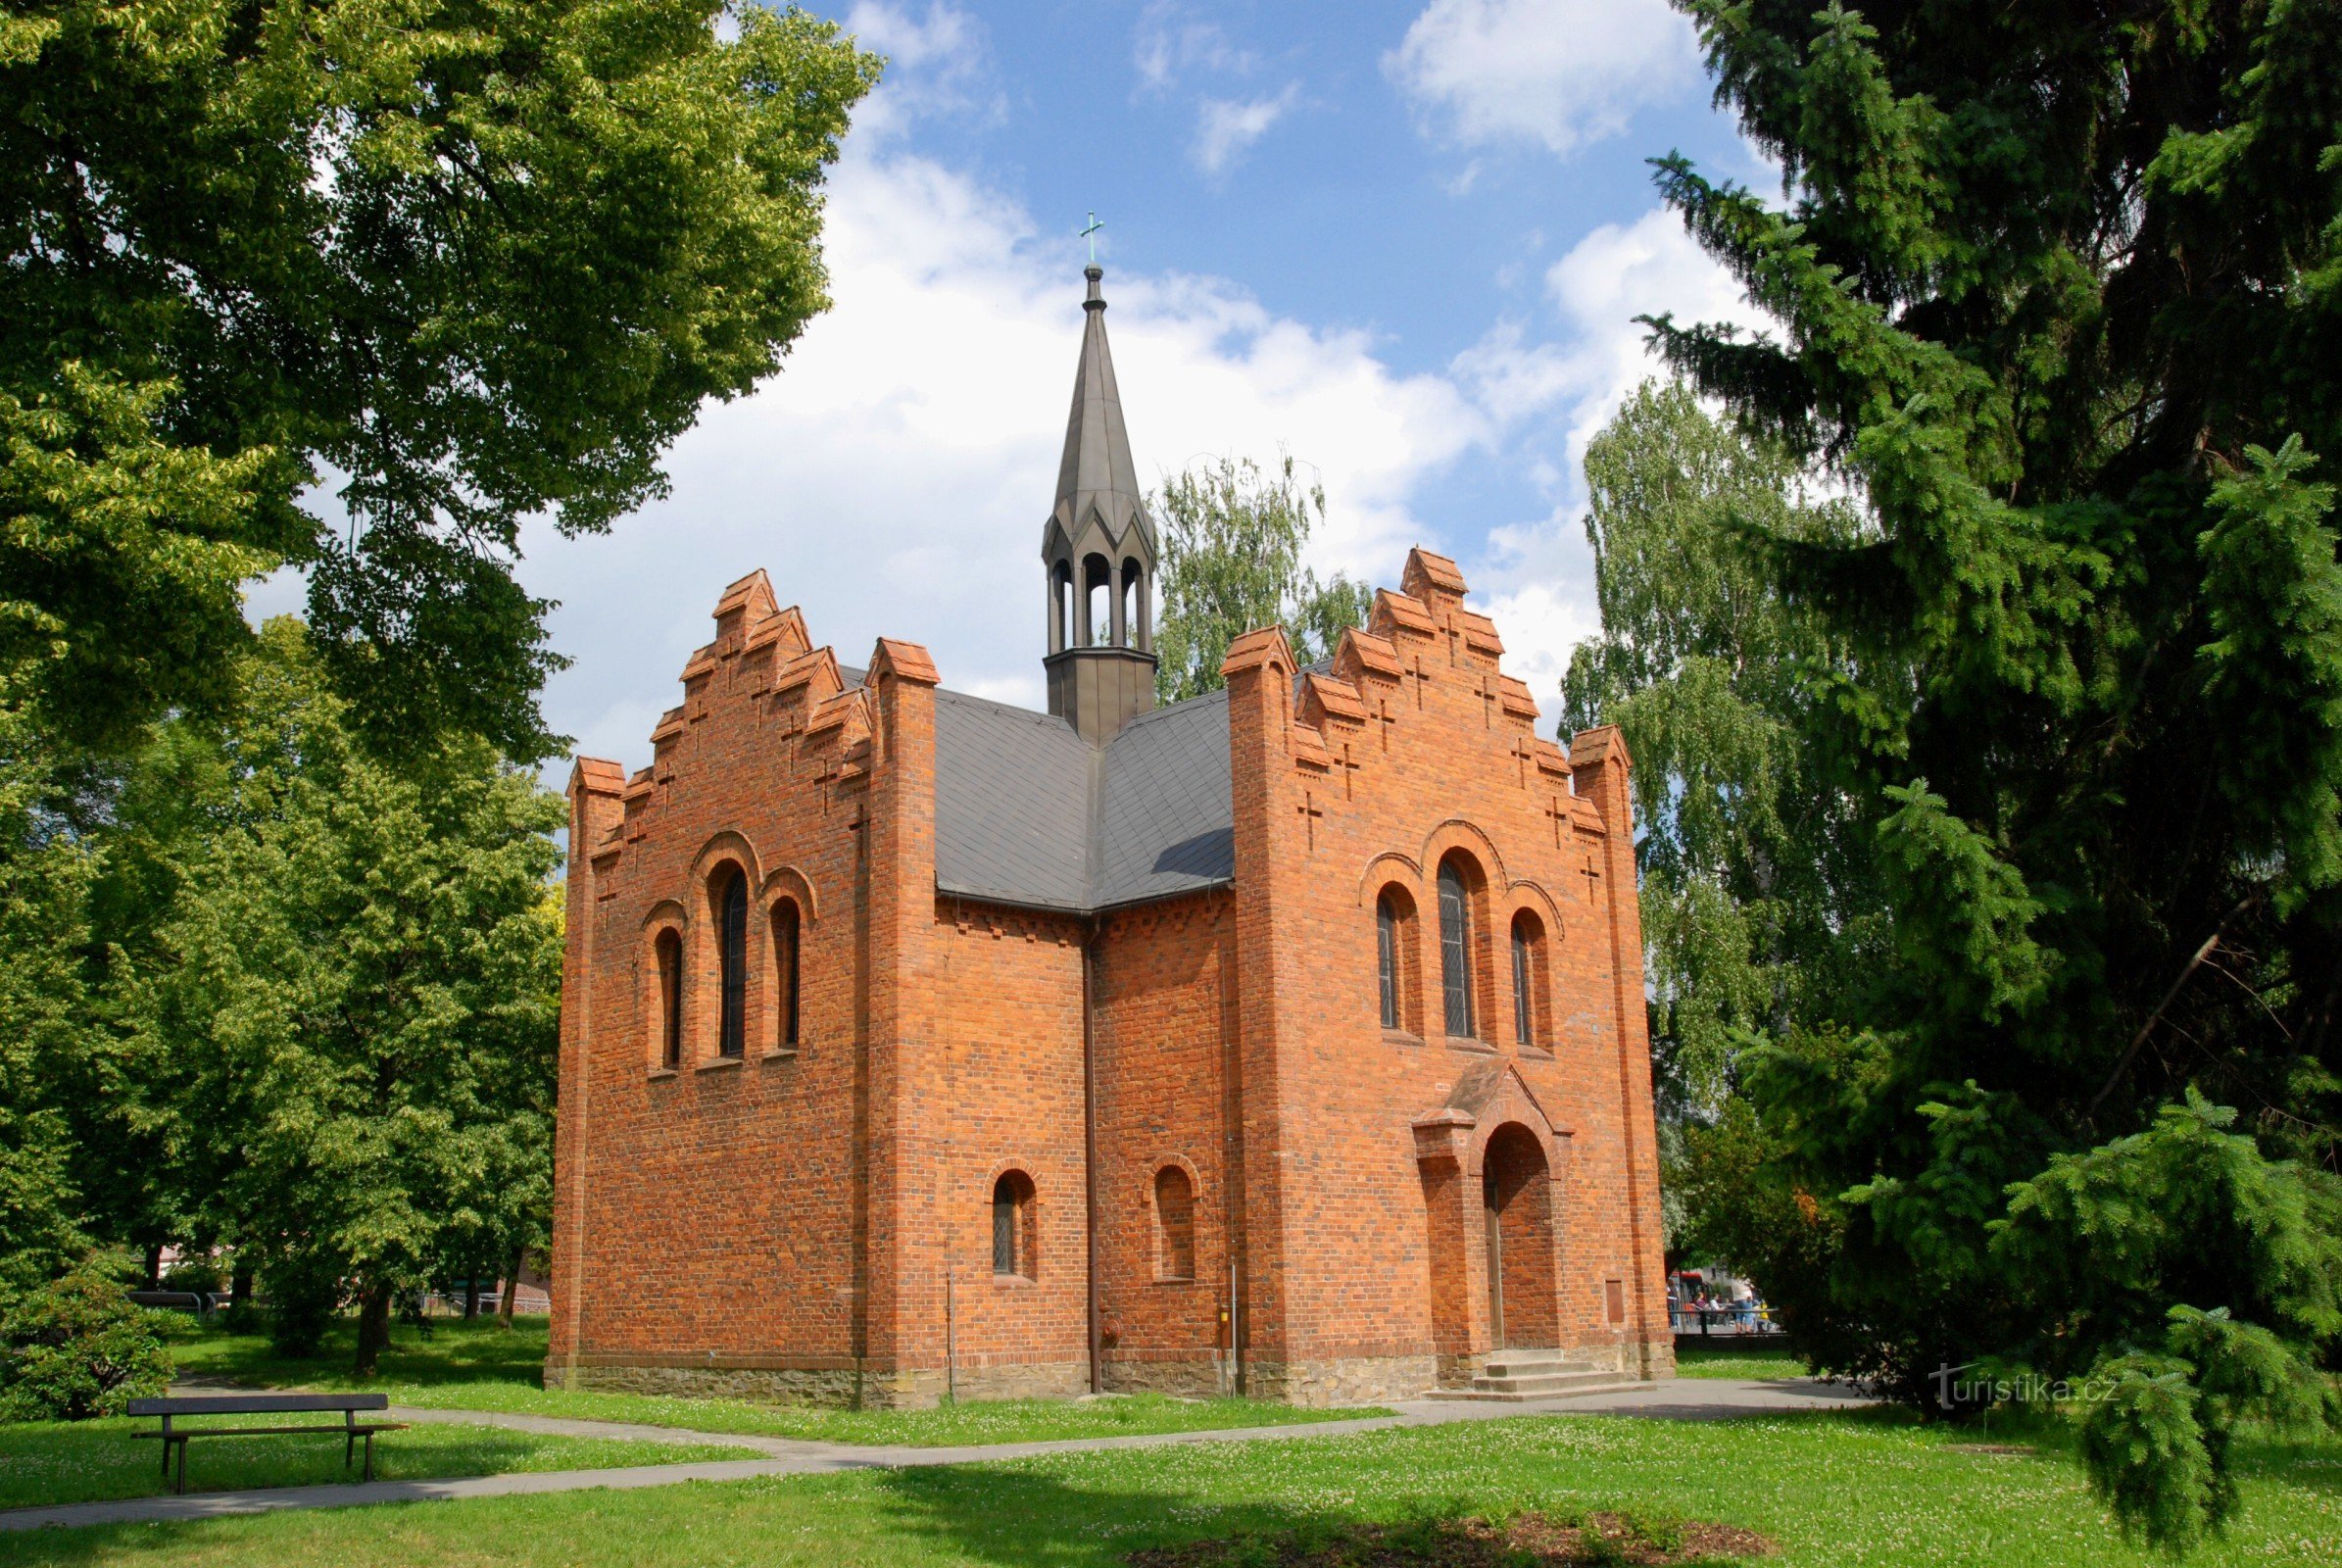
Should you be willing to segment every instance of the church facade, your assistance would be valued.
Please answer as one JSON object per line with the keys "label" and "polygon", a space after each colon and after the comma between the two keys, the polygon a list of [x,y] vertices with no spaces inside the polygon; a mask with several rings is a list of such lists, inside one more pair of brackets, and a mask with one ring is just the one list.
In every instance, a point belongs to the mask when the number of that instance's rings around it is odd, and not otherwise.
{"label": "church facade", "polygon": [[921,646],[881,638],[862,668],[844,664],[759,572],[730,586],[639,771],[581,757],[572,772],[549,1383],[880,1404],[1145,1388],[1327,1403],[1414,1396],[1537,1356],[1634,1378],[1671,1372],[1626,749],[1611,729],[1551,742],[1453,562],[1418,549],[1326,663],[1302,669],[1280,629],[1253,630],[1228,649],[1224,692],[1156,709],[1151,616],[1156,542],[1130,456],[1094,267],[1072,414],[1045,544],[1047,714],[953,693]]}

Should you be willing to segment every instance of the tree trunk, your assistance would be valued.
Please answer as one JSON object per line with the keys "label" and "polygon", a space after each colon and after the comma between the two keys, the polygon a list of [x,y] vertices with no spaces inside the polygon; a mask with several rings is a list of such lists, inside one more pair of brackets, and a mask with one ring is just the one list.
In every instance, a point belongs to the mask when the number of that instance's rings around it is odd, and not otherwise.
{"label": "tree trunk", "polygon": [[161,1244],[151,1244],[145,1248],[145,1291],[160,1291],[163,1248]]}
{"label": "tree trunk", "polygon": [[465,1280],[463,1315],[464,1321],[468,1322],[476,1320],[479,1314],[480,1295],[480,1283],[475,1271]]}
{"label": "tree trunk", "polygon": [[363,1297],[358,1326],[357,1345],[354,1374],[361,1379],[376,1376],[380,1354],[389,1346],[393,1293],[390,1285],[377,1283],[367,1286]]}
{"label": "tree trunk", "polygon": [[230,1284],[230,1307],[241,1307],[249,1304],[253,1297],[254,1274],[248,1265],[238,1263],[232,1268]]}
{"label": "tree trunk", "polygon": [[524,1249],[514,1246],[507,1259],[498,1315],[504,1327],[510,1329],[512,1323],[515,1298],[524,1257]]}

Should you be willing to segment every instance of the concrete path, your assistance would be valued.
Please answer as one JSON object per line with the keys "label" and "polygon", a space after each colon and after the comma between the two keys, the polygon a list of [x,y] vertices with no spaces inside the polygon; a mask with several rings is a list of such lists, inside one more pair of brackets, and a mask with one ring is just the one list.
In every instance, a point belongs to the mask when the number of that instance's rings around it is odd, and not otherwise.
{"label": "concrete path", "polygon": [[762,1454],[763,1458],[512,1474],[459,1479],[364,1483],[155,1496],[0,1511],[0,1530],[194,1520],[236,1514],[413,1501],[535,1494],[600,1488],[616,1490],[776,1476],[992,1462],[1056,1454],[1186,1444],[1331,1438],[1380,1430],[1545,1414],[1607,1413],[1665,1419],[1707,1419],[1852,1406],[1870,1401],[1844,1388],[1821,1383],[1681,1379],[1639,1390],[1511,1403],[1431,1400],[1391,1401],[1392,1415],[1279,1426],[961,1446],[862,1446],[498,1412],[392,1407],[389,1417],[411,1423],[487,1426],[549,1435],[733,1446]]}

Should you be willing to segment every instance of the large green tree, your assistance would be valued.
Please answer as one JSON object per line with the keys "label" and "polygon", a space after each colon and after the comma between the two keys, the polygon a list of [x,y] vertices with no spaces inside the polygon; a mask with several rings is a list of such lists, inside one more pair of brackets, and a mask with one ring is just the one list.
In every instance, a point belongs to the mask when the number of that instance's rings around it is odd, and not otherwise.
{"label": "large green tree", "polygon": [[1364,623],[1372,591],[1339,573],[1324,581],[1300,560],[1309,534],[1324,521],[1326,506],[1322,484],[1301,481],[1290,454],[1265,471],[1252,459],[1221,457],[1167,477],[1148,503],[1161,531],[1161,614],[1156,630],[1158,699],[1169,704],[1221,688],[1220,668],[1229,644],[1246,631],[1278,623],[1287,626],[1304,662],[1329,656],[1345,628]]}
{"label": "large green tree", "polygon": [[550,1159],[552,1085],[558,1034],[561,918],[549,878],[560,858],[551,835],[563,822],[561,801],[477,740],[446,739],[431,754],[384,763],[356,739],[346,704],[327,689],[304,629],[290,618],[270,622],[249,665],[226,819],[185,882],[124,1010],[136,1026],[127,1077],[194,1181],[210,1232],[259,1263],[284,1338],[300,1343],[346,1298],[360,1306],[358,1371],[371,1372],[398,1293],[426,1285],[451,1255],[500,1255],[541,1228]]}
{"label": "large green tree", "polygon": [[1986,1357],[2103,1380],[2086,1415],[2092,1472],[2126,1524],[2171,1546],[2193,1541],[2234,1507],[2225,1446],[2242,1419],[2330,1420],[2334,1396],[2318,1365],[2342,1329],[2336,1012],[2342,990],[2342,576],[2326,470],[2342,452],[2342,9],[2329,1],[2230,4],[1813,7],[1810,0],[1678,0],[1699,26],[1722,98],[1787,176],[1782,205],[1665,161],[1659,183],[1700,241],[1781,325],[1776,338],[1656,321],[1671,361],[1769,440],[1832,468],[1864,498],[1878,528],[1850,541],[1776,534],[1764,542],[1772,578],[1849,657],[1814,674],[1806,746],[1876,843],[1887,948],[1845,1021],[1750,1054],[1742,1077],[1781,1165],[1844,1227],[1828,1267],[1829,1297],[1867,1371],[1923,1399],[1934,1370]]}
{"label": "large green tree", "polygon": [[0,1316],[25,1292],[59,1274],[85,1245],[70,1110],[57,1088],[88,1056],[94,1041],[89,991],[80,959],[88,929],[87,895],[96,867],[87,848],[72,831],[53,790],[54,769],[41,739],[27,722],[0,702]]}
{"label": "large green tree", "polygon": [[[239,586],[284,563],[306,571],[317,653],[370,734],[405,744],[444,729],[483,734],[517,757],[547,749],[534,693],[556,659],[512,569],[521,519],[547,514],[567,533],[600,529],[660,490],[659,456],[708,398],[736,396],[769,373],[825,297],[817,244],[822,171],[878,66],[828,24],[792,9],[690,0],[24,0],[0,16],[0,667],[49,727],[82,745],[129,746],[164,710],[226,703],[242,643]],[[347,519],[327,525],[296,503],[316,484],[334,488]]]}
{"label": "large green tree", "polygon": [[1709,411],[1683,385],[1650,381],[1636,391],[1588,446],[1585,465],[1601,633],[1575,648],[1563,687],[1563,733],[1607,722],[1621,726],[1634,759],[1638,855],[1654,1042],[1665,1085],[1685,1114],[1711,1114],[1732,1086],[1732,1063],[1740,1042],[1832,1013],[1878,936],[1868,844],[1806,743],[1812,675],[1844,667],[1845,650],[1774,583],[1753,542],[1766,536],[1846,544],[1861,539],[1865,523],[1848,501],[1814,492],[1795,461],[1777,444],[1751,438]]}

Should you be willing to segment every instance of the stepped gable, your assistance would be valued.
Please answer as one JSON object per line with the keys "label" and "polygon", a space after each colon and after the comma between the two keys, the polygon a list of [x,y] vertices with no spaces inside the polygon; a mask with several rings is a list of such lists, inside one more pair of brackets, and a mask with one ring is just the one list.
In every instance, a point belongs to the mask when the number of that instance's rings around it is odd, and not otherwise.
{"label": "stepped gable", "polygon": [[[1572,789],[1565,814],[1575,827],[1598,836],[1607,829],[1592,801],[1574,794],[1574,770],[1624,755],[1623,742],[1600,739],[1614,731],[1588,731],[1568,751],[1534,731],[1540,710],[1527,683],[1501,670],[1502,639],[1490,618],[1463,607],[1468,586],[1454,561],[1418,548],[1409,553],[1400,590],[1378,590],[1366,627],[1345,631],[1331,661],[1295,670],[1289,751],[1297,772],[1316,781],[1341,772],[1343,799],[1351,794],[1350,773],[1370,766],[1406,734],[1408,713],[1422,707],[1425,684],[1456,680],[1481,700],[1486,726],[1510,732],[1521,783],[1528,784],[1531,770]],[[1280,657],[1291,666],[1293,656],[1280,629],[1265,627],[1233,642],[1223,668],[1229,674]]]}
{"label": "stepped gable", "polygon": [[[599,863],[654,834],[667,797],[692,768],[695,734],[720,702],[750,707],[777,765],[828,778],[844,790],[865,777],[872,718],[858,669],[851,680],[831,648],[812,646],[800,609],[778,606],[767,575],[761,568],[727,586],[714,608],[715,638],[691,654],[680,674],[685,701],[661,713],[650,734],[652,761],[629,776],[616,762],[581,757],[577,776],[586,792],[616,797],[623,813],[593,850]],[[882,639],[880,649],[903,678],[934,680],[934,667],[923,647]]]}
{"label": "stepped gable", "polygon": [[[1235,856],[1226,691],[1137,714],[1100,746],[1085,740],[1068,720],[946,689],[924,647],[882,638],[872,654],[902,678],[936,686],[936,883],[943,895],[1073,913],[1090,913],[1230,885]],[[1483,699],[1488,725],[1515,730],[1521,766],[1567,785],[1575,769],[1625,755],[1614,731],[1588,731],[1568,749],[1533,733],[1539,710],[1526,683],[1500,670],[1501,639],[1489,619],[1464,608],[1465,580],[1453,561],[1419,549],[1410,553],[1399,589],[1377,592],[1368,626],[1345,631],[1330,660],[1300,668],[1281,627],[1251,630],[1230,644],[1224,672],[1278,659],[1294,670],[1288,746],[1295,770],[1316,781],[1348,777],[1403,738],[1421,681],[1462,677]],[[653,764],[626,778],[616,763],[581,759],[584,786],[620,797],[625,813],[605,848],[646,837],[698,724],[717,700],[755,701],[777,745],[818,754],[802,765],[850,789],[866,778],[873,723],[867,672],[811,644],[801,611],[780,605],[761,569],[729,585],[714,608],[715,639],[692,654],[681,674],[686,698],[652,729]],[[1568,818],[1586,832],[1603,831],[1592,802],[1571,795]]]}

